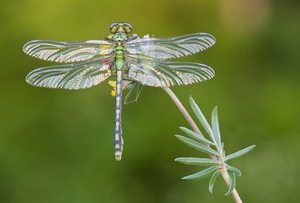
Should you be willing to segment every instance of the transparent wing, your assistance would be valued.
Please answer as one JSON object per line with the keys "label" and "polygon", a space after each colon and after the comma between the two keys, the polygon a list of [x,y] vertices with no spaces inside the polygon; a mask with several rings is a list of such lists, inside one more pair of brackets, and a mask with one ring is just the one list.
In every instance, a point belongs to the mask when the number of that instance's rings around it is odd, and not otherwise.
{"label": "transparent wing", "polygon": [[129,54],[136,55],[142,55],[155,58],[162,59],[176,58],[193,54],[204,50],[214,45],[216,41],[212,35],[205,33],[196,33],[192,34],[171,38],[162,39],[145,37],[136,39],[131,41],[126,44],[126,49]]}
{"label": "transparent wing", "polygon": [[[125,81],[130,83],[128,84],[126,84],[126,89],[129,89],[127,94],[126,95],[124,100],[124,104],[127,104],[132,103],[137,101],[142,90],[143,86],[140,82],[132,81],[127,81]],[[124,79],[123,82],[124,84]]]}
{"label": "transparent wing", "polygon": [[113,63],[109,61],[92,60],[94,61],[84,62],[73,64],[60,65],[54,66],[44,67],[36,69],[29,73],[26,77],[26,82],[32,85],[42,87],[52,88],[73,89],[81,89],[88,88],[92,86],[96,85],[103,81],[111,75],[110,67]]}
{"label": "transparent wing", "polygon": [[186,85],[204,81],[208,80],[214,77],[214,71],[208,66],[203,64],[190,62],[176,62],[160,60],[154,60],[143,58],[137,58],[129,57],[127,60],[128,73],[128,77],[139,82],[143,85],[159,87],[168,87],[176,85]]}
{"label": "transparent wing", "polygon": [[67,63],[73,62],[84,61],[100,55],[103,56],[111,54],[113,51],[114,45],[106,41],[98,40],[83,41],[67,42],[53,41],[39,40],[35,40],[29,42],[24,45],[23,50],[27,54],[34,57],[48,61],[62,62]]}

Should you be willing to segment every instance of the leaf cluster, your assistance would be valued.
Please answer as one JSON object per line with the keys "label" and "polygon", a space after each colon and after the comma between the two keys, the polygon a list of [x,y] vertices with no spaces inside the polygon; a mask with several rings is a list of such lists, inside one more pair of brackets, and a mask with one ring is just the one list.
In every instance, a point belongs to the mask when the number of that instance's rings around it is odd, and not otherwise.
{"label": "leaf cluster", "polygon": [[247,153],[255,147],[255,145],[252,145],[229,155],[225,155],[224,144],[221,140],[217,110],[217,106],[213,109],[211,117],[211,124],[207,121],[200,109],[191,96],[189,100],[192,109],[197,118],[204,129],[208,135],[210,139],[206,139],[203,135],[198,134],[190,129],[184,127],[180,127],[180,129],[186,136],[179,135],[175,135],[177,138],[187,145],[197,150],[208,154],[210,158],[181,157],[175,159],[175,160],[184,164],[193,165],[200,165],[208,167],[196,173],[183,177],[182,179],[194,180],[195,179],[202,179],[210,176],[209,190],[212,194],[216,179],[227,172],[230,180],[230,184],[229,189],[225,195],[230,194],[236,185],[236,176],[241,176],[241,171],[237,168],[225,163],[229,160],[237,158]]}

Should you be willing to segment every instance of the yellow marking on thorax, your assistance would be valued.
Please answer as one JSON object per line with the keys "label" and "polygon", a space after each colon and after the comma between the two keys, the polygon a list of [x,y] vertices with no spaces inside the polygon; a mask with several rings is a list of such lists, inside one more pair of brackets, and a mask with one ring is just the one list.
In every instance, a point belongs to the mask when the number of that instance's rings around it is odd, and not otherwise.
{"label": "yellow marking on thorax", "polygon": [[111,34],[107,36],[108,39],[112,39],[114,36],[114,34]]}
{"label": "yellow marking on thorax", "polygon": [[101,45],[100,48],[105,49],[109,49],[110,47],[110,45]]}
{"label": "yellow marking on thorax", "polygon": [[108,52],[107,53],[106,49],[110,49],[112,47],[109,45],[101,45],[99,46],[101,50],[102,49],[104,50],[100,51],[99,55],[101,55],[102,56],[107,54]]}

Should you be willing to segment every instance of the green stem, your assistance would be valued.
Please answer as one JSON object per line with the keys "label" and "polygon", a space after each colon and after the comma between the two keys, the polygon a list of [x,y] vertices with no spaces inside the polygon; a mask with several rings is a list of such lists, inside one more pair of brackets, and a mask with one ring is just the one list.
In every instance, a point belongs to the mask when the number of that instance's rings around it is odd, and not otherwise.
{"label": "green stem", "polygon": [[[194,131],[195,132],[201,136],[204,137],[203,135],[192,118],[187,111],[180,101],[174,93],[170,88],[163,88],[173,101],[176,105],[189,124]],[[223,158],[221,154],[220,158],[221,156],[220,162],[221,160],[221,169],[220,171],[223,178],[228,188],[230,185],[230,180],[229,175],[226,168],[224,159]],[[242,201],[235,187],[231,193],[231,194],[236,203],[242,203]],[[210,155],[210,158],[213,159],[217,159],[214,155]]]}
{"label": "green stem", "polygon": [[202,133],[201,132],[194,121],[193,120],[192,118],[184,107],[180,101],[170,88],[163,88],[168,94],[177,106],[178,108],[185,118],[190,125],[193,130],[198,134],[203,137]]}

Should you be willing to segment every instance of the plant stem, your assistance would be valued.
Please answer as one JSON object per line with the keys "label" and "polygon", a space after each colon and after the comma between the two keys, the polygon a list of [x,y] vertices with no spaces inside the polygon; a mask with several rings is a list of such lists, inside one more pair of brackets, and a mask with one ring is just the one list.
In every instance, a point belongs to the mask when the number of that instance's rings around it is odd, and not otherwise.
{"label": "plant stem", "polygon": [[163,88],[168,94],[177,106],[180,111],[183,115],[194,131],[195,132],[201,136],[203,137],[202,133],[201,132],[194,121],[193,120],[192,118],[184,107],[180,101],[170,88]]}
{"label": "plant stem", "polygon": [[[204,137],[203,135],[192,118],[187,111],[180,101],[171,89],[166,87],[167,88],[163,88],[167,93],[176,105],[187,121],[195,133],[196,132],[200,136]],[[230,181],[229,174],[228,174],[226,166],[225,167],[225,162],[222,157],[221,162],[221,169],[220,171],[223,178],[228,188],[230,185]],[[235,187],[231,193],[231,194],[236,203],[242,203],[242,201]],[[216,159],[217,158],[213,155],[210,155],[211,160],[212,159]]]}

